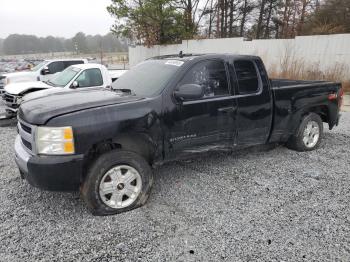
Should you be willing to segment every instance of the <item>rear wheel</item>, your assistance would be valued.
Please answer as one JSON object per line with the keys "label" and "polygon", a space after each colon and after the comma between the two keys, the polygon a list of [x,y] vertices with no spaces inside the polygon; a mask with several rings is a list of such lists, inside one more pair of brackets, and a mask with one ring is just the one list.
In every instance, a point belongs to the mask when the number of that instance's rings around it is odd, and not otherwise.
{"label": "rear wheel", "polygon": [[304,116],[297,130],[296,134],[291,137],[287,143],[287,147],[299,151],[309,151],[314,149],[318,147],[322,138],[323,132],[323,125],[322,120],[318,114],[311,113],[305,116]]}
{"label": "rear wheel", "polygon": [[127,151],[111,151],[100,156],[92,165],[89,170],[81,189],[82,196],[91,211],[95,215],[108,215],[120,213],[134,209],[143,205],[146,201],[149,195],[153,180],[152,170],[145,159],[135,153]]}

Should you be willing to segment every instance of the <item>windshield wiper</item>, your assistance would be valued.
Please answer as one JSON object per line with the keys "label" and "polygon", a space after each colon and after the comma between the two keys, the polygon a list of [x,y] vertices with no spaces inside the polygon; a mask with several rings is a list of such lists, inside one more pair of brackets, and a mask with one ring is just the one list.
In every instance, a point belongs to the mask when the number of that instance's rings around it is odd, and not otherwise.
{"label": "windshield wiper", "polygon": [[53,83],[49,80],[45,81],[41,81],[51,86],[55,86],[54,83]]}

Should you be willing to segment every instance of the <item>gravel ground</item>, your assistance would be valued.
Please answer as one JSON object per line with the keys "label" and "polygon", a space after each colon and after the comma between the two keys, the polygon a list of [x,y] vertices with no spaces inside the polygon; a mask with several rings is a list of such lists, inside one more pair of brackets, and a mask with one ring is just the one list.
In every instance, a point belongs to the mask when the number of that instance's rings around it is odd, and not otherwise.
{"label": "gravel ground", "polygon": [[331,132],[326,131],[321,147],[316,151],[305,153],[291,151],[281,146],[271,150],[246,149],[231,154],[216,152],[206,154],[197,159],[166,164],[155,171],[155,183],[150,199],[144,207],[127,213],[106,217],[93,217],[88,211],[77,193],[62,193],[46,192],[32,187],[20,179],[13,157],[13,145],[16,131],[14,126],[0,128],[0,202],[0,261],[224,261],[350,261],[350,222],[349,218],[350,184],[349,170],[350,164],[350,113],[343,113],[340,126]]}

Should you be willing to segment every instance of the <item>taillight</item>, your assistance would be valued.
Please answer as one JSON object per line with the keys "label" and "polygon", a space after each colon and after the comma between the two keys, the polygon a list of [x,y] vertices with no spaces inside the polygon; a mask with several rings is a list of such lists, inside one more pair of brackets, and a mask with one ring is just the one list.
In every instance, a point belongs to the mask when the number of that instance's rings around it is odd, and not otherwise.
{"label": "taillight", "polygon": [[328,96],[328,100],[336,100],[337,98],[337,94],[335,93],[330,94]]}
{"label": "taillight", "polygon": [[338,91],[338,95],[337,93],[333,93],[328,95],[328,100],[337,100],[338,98],[338,107],[341,108],[343,100],[344,92],[343,88],[340,88],[339,93]]}

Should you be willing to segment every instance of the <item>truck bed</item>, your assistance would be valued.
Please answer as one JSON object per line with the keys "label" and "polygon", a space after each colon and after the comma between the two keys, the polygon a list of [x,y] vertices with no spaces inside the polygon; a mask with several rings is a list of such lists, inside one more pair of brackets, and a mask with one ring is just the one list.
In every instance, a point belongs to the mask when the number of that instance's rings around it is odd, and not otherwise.
{"label": "truck bed", "polygon": [[340,83],[325,81],[310,81],[298,80],[276,79],[272,79],[270,80],[273,92],[275,106],[274,111],[273,131],[271,135],[270,141],[285,141],[289,136],[295,132],[296,125],[304,112],[304,108],[309,108],[312,104],[318,109],[323,121],[328,123],[330,128],[337,124],[338,120],[338,109],[339,111],[337,100],[329,101],[328,96],[330,93],[338,94],[341,87]]}
{"label": "truck bed", "polygon": [[303,86],[303,87],[316,85],[329,83],[331,83],[327,81],[313,80],[299,80],[281,79],[270,79],[272,88],[281,88],[288,87],[288,88],[300,86],[300,87]]}

